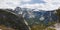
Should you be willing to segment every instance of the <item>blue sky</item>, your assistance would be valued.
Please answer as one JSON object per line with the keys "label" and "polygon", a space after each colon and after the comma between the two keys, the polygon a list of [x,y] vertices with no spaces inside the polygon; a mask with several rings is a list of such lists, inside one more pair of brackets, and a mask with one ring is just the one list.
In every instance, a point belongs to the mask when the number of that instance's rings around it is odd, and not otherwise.
{"label": "blue sky", "polygon": [[47,10],[45,11],[57,9],[60,7],[60,0],[0,0],[0,8],[9,8],[13,9],[18,6],[24,8],[29,8],[36,9]]}
{"label": "blue sky", "polygon": [[[45,1],[41,0],[31,0],[31,1],[27,3],[31,4],[40,3],[38,4],[42,3],[47,3]],[[25,4],[28,2],[23,2]]]}

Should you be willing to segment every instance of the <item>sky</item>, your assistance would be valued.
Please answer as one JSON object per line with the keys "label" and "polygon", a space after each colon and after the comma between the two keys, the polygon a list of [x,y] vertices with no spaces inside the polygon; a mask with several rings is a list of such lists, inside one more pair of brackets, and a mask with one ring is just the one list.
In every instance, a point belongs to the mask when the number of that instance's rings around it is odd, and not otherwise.
{"label": "sky", "polygon": [[6,9],[4,8],[9,8],[13,9],[17,7],[26,8],[38,9],[43,10],[49,11],[57,9],[60,7],[60,0],[0,0],[0,8]]}

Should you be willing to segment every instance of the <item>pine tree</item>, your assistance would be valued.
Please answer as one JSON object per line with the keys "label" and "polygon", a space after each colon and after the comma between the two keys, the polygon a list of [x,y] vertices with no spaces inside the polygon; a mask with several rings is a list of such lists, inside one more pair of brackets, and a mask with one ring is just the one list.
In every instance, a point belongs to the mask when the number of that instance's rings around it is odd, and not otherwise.
{"label": "pine tree", "polygon": [[57,11],[56,15],[59,17],[58,20],[59,24],[60,22],[60,8],[55,11]]}

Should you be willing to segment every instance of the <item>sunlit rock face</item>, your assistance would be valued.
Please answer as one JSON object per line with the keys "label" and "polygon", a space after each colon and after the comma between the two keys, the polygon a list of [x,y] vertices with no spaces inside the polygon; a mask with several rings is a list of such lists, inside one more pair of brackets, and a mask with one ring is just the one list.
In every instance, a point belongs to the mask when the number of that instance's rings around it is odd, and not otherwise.
{"label": "sunlit rock face", "polygon": [[12,11],[3,10],[5,9],[0,9],[0,25],[4,25],[5,27],[9,27],[16,30],[29,30],[28,26],[26,25],[23,18],[21,17],[23,16],[18,16],[17,14],[10,12]]}
{"label": "sunlit rock face", "polygon": [[[55,11],[33,11],[32,13],[30,13],[31,15],[29,15],[29,13],[26,13],[25,18],[27,22],[29,23],[29,25],[32,25],[32,24],[40,24],[40,23],[43,23],[43,24],[47,25],[49,22],[57,21],[58,17],[55,15]],[[34,17],[32,15],[34,15]],[[30,16],[31,16],[31,17]],[[30,17],[30,18],[29,18]],[[36,23],[37,22],[37,23]]]}
{"label": "sunlit rock face", "polygon": [[[17,7],[16,9],[10,12],[12,12],[16,14],[20,17],[22,16],[23,18],[20,18],[20,19],[23,19],[24,18],[25,22],[29,27],[33,27],[33,26],[38,25],[36,26],[37,27],[37,26],[40,27],[40,25],[49,26],[57,22],[58,19],[58,16],[56,15],[57,12],[54,10],[54,11],[44,11],[44,10],[38,10],[38,9],[28,9],[28,8],[20,8],[20,7]],[[12,16],[12,17],[14,17]],[[22,20],[21,21],[22,22]],[[14,18],[13,18],[14,19]],[[16,18],[15,18],[16,19]],[[20,22],[19,22],[20,23]]]}
{"label": "sunlit rock face", "polygon": [[[24,18],[28,23],[28,25],[38,24],[42,24],[41,23],[46,25],[50,22],[57,21],[58,18],[55,13],[58,13],[54,10],[55,11],[46,11],[37,9],[33,9],[23,8],[17,7],[14,12],[17,14],[21,14],[22,14],[22,15]],[[16,12],[16,10],[17,10],[17,11]],[[17,12],[18,12],[19,13],[17,13]],[[21,13],[21,12],[22,12],[23,13]]]}

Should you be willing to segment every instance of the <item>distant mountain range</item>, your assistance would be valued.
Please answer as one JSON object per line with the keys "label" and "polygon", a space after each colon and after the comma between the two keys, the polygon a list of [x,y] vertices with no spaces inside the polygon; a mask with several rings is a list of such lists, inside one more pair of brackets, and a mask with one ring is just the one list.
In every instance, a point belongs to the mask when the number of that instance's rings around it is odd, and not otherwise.
{"label": "distant mountain range", "polygon": [[45,23],[43,24],[48,24],[48,22],[50,22],[57,21],[58,17],[54,14],[58,12],[54,11],[47,11],[35,9],[31,9],[25,8],[16,7],[15,10],[8,10],[19,15],[19,14],[23,14],[22,15],[26,21],[27,21],[29,25],[38,24]]}

